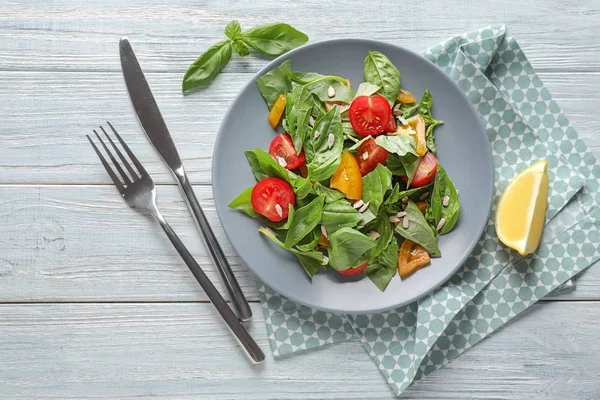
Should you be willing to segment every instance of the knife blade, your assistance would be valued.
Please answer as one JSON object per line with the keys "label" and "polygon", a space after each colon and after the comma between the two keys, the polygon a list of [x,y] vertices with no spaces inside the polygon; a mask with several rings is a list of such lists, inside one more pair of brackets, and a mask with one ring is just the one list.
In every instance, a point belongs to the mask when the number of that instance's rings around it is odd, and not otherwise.
{"label": "knife blade", "polygon": [[185,172],[181,159],[138,61],[128,40],[124,37],[119,44],[122,69],[126,85],[133,105],[140,123],[149,140],[167,164],[177,179],[178,184],[184,195],[186,202],[200,229],[202,236],[219,272],[240,320],[245,321],[252,317],[252,313],[248,303],[214,234],[200,206]]}

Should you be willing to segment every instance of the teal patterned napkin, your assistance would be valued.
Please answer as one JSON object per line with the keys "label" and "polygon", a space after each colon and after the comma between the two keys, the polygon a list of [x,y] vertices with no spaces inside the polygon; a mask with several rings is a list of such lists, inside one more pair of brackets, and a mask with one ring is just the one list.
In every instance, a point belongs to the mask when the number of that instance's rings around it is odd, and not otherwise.
{"label": "teal patterned napkin", "polygon": [[549,162],[550,185],[548,213],[542,242],[535,254],[525,257],[503,246],[497,239],[491,216],[479,242],[461,269],[443,286],[417,302],[383,313],[352,316],[335,315],[295,304],[258,281],[258,287],[271,347],[275,358],[337,342],[358,337],[394,391],[399,394],[420,379],[443,366],[510,320],[537,301],[553,291],[572,287],[571,278],[600,259],[600,202],[599,185],[600,167],[553,100],[515,40],[504,26],[492,26],[449,39],[425,52],[424,56],[442,69],[458,83],[482,117],[493,152],[495,186],[494,205],[505,187],[516,174],[540,159],[545,159]]}

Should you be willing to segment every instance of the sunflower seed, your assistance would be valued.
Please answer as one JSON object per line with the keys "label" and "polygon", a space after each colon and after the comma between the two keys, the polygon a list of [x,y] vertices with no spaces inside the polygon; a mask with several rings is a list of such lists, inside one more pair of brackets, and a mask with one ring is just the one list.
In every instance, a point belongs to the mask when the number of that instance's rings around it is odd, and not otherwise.
{"label": "sunflower seed", "polygon": [[277,204],[276,203],[275,208],[276,211],[279,216],[279,217],[283,217],[283,210],[281,206],[282,205]]}
{"label": "sunflower seed", "polygon": [[314,134],[314,140],[315,140],[319,137],[321,133],[319,131],[315,131]]}
{"label": "sunflower seed", "polygon": [[327,265],[329,263],[329,259],[328,257],[323,255],[322,259],[322,263],[320,264],[324,265]]}
{"label": "sunflower seed", "polygon": [[327,144],[328,148],[332,148],[335,142],[335,137],[333,133],[330,133],[327,140]]}
{"label": "sunflower seed", "polygon": [[381,235],[377,232],[373,231],[368,234],[368,236],[373,240],[377,240],[380,236]]}
{"label": "sunflower seed", "polygon": [[407,215],[408,214],[404,211],[400,211],[396,216],[399,218],[401,218]]}
{"label": "sunflower seed", "polygon": [[401,113],[400,108],[401,104],[399,103],[395,105],[393,109],[393,114],[396,116],[398,116],[402,114],[402,111]]}
{"label": "sunflower seed", "polygon": [[321,225],[320,229],[322,234],[325,238],[328,238],[328,235],[325,225]]}
{"label": "sunflower seed", "polygon": [[402,220],[396,216],[390,216],[389,219],[391,223],[398,223]]}
{"label": "sunflower seed", "polygon": [[347,105],[343,107],[340,110],[340,114],[342,114],[348,111],[350,107],[350,105]]}
{"label": "sunflower seed", "polygon": [[403,228],[406,229],[410,228],[409,227],[409,221],[408,217],[405,216],[402,220],[403,224]]}
{"label": "sunflower seed", "polygon": [[287,166],[287,162],[286,161],[283,157],[279,156],[277,156],[277,161],[281,166],[285,168]]}
{"label": "sunflower seed", "polygon": [[363,204],[358,210],[361,214],[362,213],[367,210],[370,204],[370,201],[367,201],[369,202]]}
{"label": "sunflower seed", "polygon": [[450,196],[446,195],[443,199],[442,205],[444,206],[442,207],[448,207],[450,200]]}
{"label": "sunflower seed", "polygon": [[357,209],[361,208],[364,204],[363,200],[359,200],[357,201],[353,204],[353,208]]}
{"label": "sunflower seed", "polygon": [[401,203],[406,203],[404,204],[408,203],[409,199],[408,196],[404,196],[406,197],[403,197],[401,201],[403,202]]}
{"label": "sunflower seed", "polygon": [[399,116],[398,119],[400,123],[404,126],[407,126],[408,125],[408,121],[404,118],[401,116]]}
{"label": "sunflower seed", "polygon": [[446,220],[445,218],[441,218],[439,222],[436,227],[437,232],[438,231],[442,231],[441,230],[445,224]]}
{"label": "sunflower seed", "polygon": [[424,200],[429,196],[429,192],[424,192],[419,198],[421,201]]}
{"label": "sunflower seed", "polygon": [[314,126],[315,122],[315,120],[311,115],[309,118],[309,123],[308,121],[309,126],[312,126],[310,127]]}
{"label": "sunflower seed", "polygon": [[369,155],[368,151],[365,151],[362,155],[362,159],[365,160],[367,160],[369,156]]}
{"label": "sunflower seed", "polygon": [[334,88],[330,85],[328,89],[327,94],[329,98],[333,98],[335,96],[336,92]]}

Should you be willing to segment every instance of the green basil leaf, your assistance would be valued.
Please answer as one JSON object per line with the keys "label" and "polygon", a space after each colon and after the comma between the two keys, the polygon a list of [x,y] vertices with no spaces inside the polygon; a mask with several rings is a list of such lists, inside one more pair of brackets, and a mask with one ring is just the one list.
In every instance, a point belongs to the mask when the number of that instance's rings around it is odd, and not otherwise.
{"label": "green basil leaf", "polygon": [[383,53],[373,51],[368,53],[364,63],[364,76],[366,81],[382,88],[378,91],[387,99],[391,106],[393,106],[400,91],[401,80],[400,77],[400,72]]}
{"label": "green basil leaf", "polygon": [[371,260],[364,272],[371,281],[383,292],[387,287],[392,278],[396,275],[397,271],[398,258],[399,254],[399,244],[394,240],[389,244],[385,250],[381,252],[379,256]]}
{"label": "green basil leaf", "polygon": [[369,250],[376,246],[376,242],[357,230],[350,228],[343,228],[329,235],[330,246],[328,250],[329,258],[329,263],[335,270],[345,270],[352,267],[356,267],[362,264],[364,257]]}
{"label": "green basil leaf", "polygon": [[345,199],[340,199],[324,206],[321,220],[321,224],[326,226],[328,234],[331,234],[344,227],[354,227],[361,221],[362,217],[360,213]]}
{"label": "green basil leaf", "polygon": [[[437,147],[435,137],[433,134],[429,134],[426,138],[426,143],[427,149],[433,153],[434,154],[436,154]],[[430,125],[430,127],[434,127],[436,125]],[[429,133],[429,128],[427,130]]]}
{"label": "green basil leaf", "polygon": [[319,226],[310,233],[301,240],[296,246],[298,250],[307,252],[315,249],[320,239],[321,233]]}
{"label": "green basil leaf", "polygon": [[225,33],[227,37],[233,40],[238,39],[241,33],[241,27],[239,21],[235,20],[232,20],[225,28]]}
{"label": "green basil leaf", "polygon": [[295,245],[313,230],[319,224],[323,210],[324,200],[324,196],[318,196],[307,205],[296,210],[288,231],[285,242],[285,246],[289,248]]}
{"label": "green basil leaf", "polygon": [[331,203],[341,199],[345,198],[344,194],[335,189],[328,188],[324,186],[317,181],[313,186],[314,191],[317,195],[321,195],[325,196],[325,203]]}
{"label": "green basil leaf", "polygon": [[245,153],[247,159],[251,167],[253,173],[258,182],[259,181],[268,177],[268,176],[263,169],[258,161],[258,159],[254,151],[248,150]]}
{"label": "green basil leaf", "polygon": [[364,96],[370,96],[374,94],[381,89],[380,86],[372,84],[368,82],[364,82],[359,85],[359,86],[356,92],[356,93],[355,97]]}
{"label": "green basil leaf", "polygon": [[232,42],[232,46],[235,51],[238,55],[242,57],[246,57],[249,56],[250,52],[248,48],[243,42],[237,40]]}
{"label": "green basil leaf", "polygon": [[278,67],[274,68],[257,79],[257,86],[261,94],[267,103],[269,109],[271,109],[279,95],[289,93],[292,89],[292,82],[284,71],[291,68],[291,60],[286,60]]}
{"label": "green basil leaf", "polygon": [[310,278],[312,279],[315,274],[319,271],[323,263],[323,254],[318,251],[301,251],[297,249],[291,248],[286,248],[285,246],[276,236],[270,229],[264,227],[260,227],[258,231],[266,236],[276,244],[281,247],[292,252],[294,254],[295,254],[302,266]]}
{"label": "green basil leaf", "polygon": [[251,202],[251,194],[254,187],[249,187],[243,191],[234,199],[228,204],[228,207],[241,210],[249,216],[253,218],[261,218],[262,216],[253,209]]}
{"label": "green basil leaf", "polygon": [[392,188],[391,183],[392,174],[390,170],[382,164],[378,164],[377,167],[362,178],[363,186],[363,192],[362,199],[365,203],[370,202],[369,209],[376,215],[378,214],[379,208],[383,201],[387,191]]}
{"label": "green basil leaf", "polygon": [[411,136],[404,134],[400,135],[381,135],[377,136],[375,140],[376,144],[382,147],[391,153],[397,154],[398,156],[403,157],[409,154],[416,155],[416,143],[415,139]]}
{"label": "green basil leaf", "polygon": [[308,41],[308,36],[287,24],[281,23],[272,23],[274,24],[263,25],[248,29],[241,34],[241,39],[249,46],[265,54],[273,56],[278,56],[304,44]]}
{"label": "green basil leaf", "polygon": [[220,72],[227,64],[231,58],[232,54],[232,46],[229,39],[216,44],[211,47],[196,60],[188,69],[184,76],[182,84],[182,91],[185,92],[191,89],[204,86],[213,81]]}
{"label": "green basil leaf", "polygon": [[412,200],[409,201],[405,210],[406,214],[404,218],[408,218],[409,223],[408,228],[404,228],[403,223],[398,224],[396,227],[396,232],[400,234],[401,236],[414,242],[422,246],[427,250],[431,257],[440,257],[441,253],[438,246],[436,237],[421,212]]}
{"label": "green basil leaf", "polygon": [[314,102],[314,98],[308,90],[302,86],[294,84],[292,92],[287,94],[286,109],[287,131],[291,137],[297,154],[301,153],[303,145],[307,137],[309,130],[309,122],[313,108]]}
{"label": "green basil leaf", "polygon": [[[436,176],[435,176],[433,192],[431,200],[431,205],[436,227],[442,218],[446,220],[439,234],[445,234],[451,231],[458,220],[460,208],[460,201],[453,183],[440,163],[438,161]],[[450,200],[447,207],[443,207],[443,200],[445,196],[448,196]]]}
{"label": "green basil leaf", "polygon": [[[305,146],[305,152],[307,159],[308,175],[308,179],[312,181],[323,181],[330,178],[337,169],[340,163],[343,146],[343,136],[339,110],[338,106],[334,108],[320,118],[316,121],[310,135],[311,140],[307,140],[307,146]],[[334,141],[332,146],[328,146],[329,135],[333,135]],[[315,131],[321,132],[315,141],[314,138]]]}

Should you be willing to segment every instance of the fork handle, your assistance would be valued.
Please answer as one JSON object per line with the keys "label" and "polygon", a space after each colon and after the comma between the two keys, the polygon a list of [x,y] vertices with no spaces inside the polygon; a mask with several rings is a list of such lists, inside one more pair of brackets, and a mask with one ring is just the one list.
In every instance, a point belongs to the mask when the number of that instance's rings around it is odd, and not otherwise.
{"label": "fork handle", "polygon": [[252,312],[249,305],[229,264],[219,243],[216,238],[206,217],[202,210],[191,185],[184,172],[176,175],[186,201],[196,220],[207,248],[216,266],[225,287],[229,295],[234,308],[237,311],[238,317],[241,321],[248,321],[252,316]]}
{"label": "fork handle", "polygon": [[265,357],[264,353],[240,322],[240,321],[219,292],[209,279],[171,227],[157,211],[154,215],[173,244],[217,310],[253,362],[260,363],[264,361]]}

